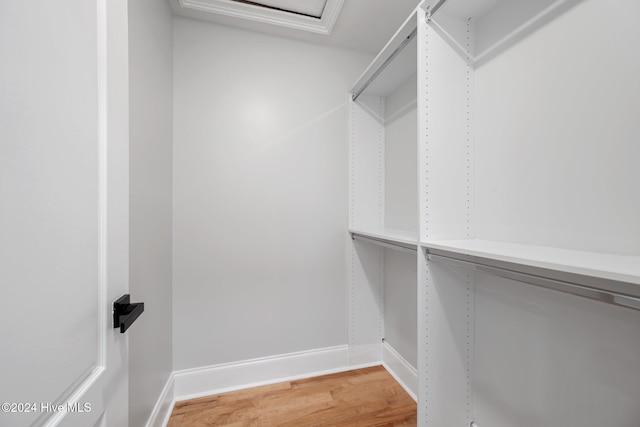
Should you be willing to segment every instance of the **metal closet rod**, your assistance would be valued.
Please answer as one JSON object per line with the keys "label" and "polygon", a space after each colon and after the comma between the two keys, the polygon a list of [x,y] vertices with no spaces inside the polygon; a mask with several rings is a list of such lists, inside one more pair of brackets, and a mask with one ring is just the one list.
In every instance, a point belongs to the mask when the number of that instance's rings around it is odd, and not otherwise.
{"label": "metal closet rod", "polygon": [[387,248],[409,253],[415,254],[417,251],[417,247],[414,247],[407,244],[406,246],[402,245],[403,244],[393,242],[383,239],[376,238],[368,236],[364,236],[356,233],[351,233],[352,239],[366,242],[371,243]]}
{"label": "metal closet rod", "polygon": [[598,289],[584,286],[570,282],[554,279],[539,276],[498,267],[473,262],[465,261],[441,255],[430,254],[427,250],[427,258],[432,261],[439,262],[475,271],[486,273],[505,278],[527,283],[537,286],[558,291],[588,298],[612,304],[640,310],[640,299],[638,298],[602,289]]}
{"label": "metal closet rod", "polygon": [[411,41],[416,36],[417,32],[417,28],[415,28],[378,68],[374,73],[364,84],[359,90],[352,95],[352,100],[355,101],[367,88],[384,70],[402,51]]}
{"label": "metal closet rod", "polygon": [[[378,68],[372,75],[363,85],[363,86],[352,95],[352,100],[355,101],[367,88],[384,70],[402,51],[415,37],[417,34],[417,26],[411,32],[391,54]],[[448,0],[440,0],[432,7],[429,6],[426,11],[426,17],[428,23],[446,2]]]}

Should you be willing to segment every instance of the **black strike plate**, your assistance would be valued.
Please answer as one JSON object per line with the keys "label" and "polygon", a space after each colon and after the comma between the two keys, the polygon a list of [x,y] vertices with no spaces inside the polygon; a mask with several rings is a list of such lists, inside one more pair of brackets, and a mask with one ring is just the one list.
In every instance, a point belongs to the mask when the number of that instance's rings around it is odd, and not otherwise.
{"label": "black strike plate", "polygon": [[113,303],[113,314],[114,328],[120,328],[120,332],[123,333],[131,326],[144,310],[144,303],[130,303],[130,294],[125,294]]}

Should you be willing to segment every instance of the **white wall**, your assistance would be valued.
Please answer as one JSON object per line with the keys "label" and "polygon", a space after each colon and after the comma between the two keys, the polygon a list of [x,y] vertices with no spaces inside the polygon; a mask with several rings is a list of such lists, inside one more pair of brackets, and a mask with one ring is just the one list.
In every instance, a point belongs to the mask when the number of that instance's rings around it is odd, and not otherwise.
{"label": "white wall", "polygon": [[417,77],[415,73],[385,98],[385,227],[406,230],[417,230],[417,196],[418,188],[416,151],[417,147]]}
{"label": "white wall", "polygon": [[[636,47],[640,31],[633,18],[640,9],[640,3],[633,1],[616,2],[616,7],[608,7],[608,2],[599,0],[566,1],[573,7],[527,37],[516,37],[517,47],[488,58],[476,71],[476,183],[477,237],[591,251],[633,255],[640,253],[640,193],[637,188],[640,177],[637,161],[640,157],[640,127],[636,124],[640,107],[640,80],[636,77],[640,71],[640,60]],[[480,26],[480,34],[496,31],[492,20]],[[595,37],[587,26],[606,23]],[[513,15],[498,14],[506,22]]]}
{"label": "white wall", "polygon": [[384,291],[384,322],[385,342],[392,347],[408,362],[414,367],[417,367],[417,290],[416,286],[417,276],[416,255],[405,253],[396,250],[388,249],[384,253],[384,278],[385,282]]}
{"label": "white wall", "polygon": [[347,222],[346,180],[347,152],[347,91],[371,59],[369,55],[279,38],[181,18],[174,19],[174,254],[173,287],[174,369],[191,368],[346,343],[346,273],[344,245]]}
{"label": "white wall", "polygon": [[[640,255],[640,198],[638,193],[640,148],[640,129],[636,121],[640,110],[640,58],[637,47],[640,31],[635,18],[640,12],[640,4],[634,0],[583,0],[566,2],[569,7],[544,17],[545,25],[508,41],[513,47],[488,56],[475,72],[475,168],[477,237],[481,238],[597,252]],[[640,317],[638,312],[478,273],[476,280],[475,411],[477,425],[504,426],[638,426],[640,377],[638,369],[640,357]],[[497,29],[488,22],[479,30],[490,34]],[[504,21],[511,15],[500,14]]]}
{"label": "white wall", "polygon": [[173,48],[172,15],[167,1],[151,0],[129,0],[130,146],[130,294],[133,302],[145,301],[145,312],[128,331],[130,350],[129,417],[131,426],[141,426],[145,424],[172,370],[171,278],[172,158]]}
{"label": "white wall", "polygon": [[[385,227],[406,230],[417,230],[417,197],[418,187],[416,154],[417,146],[417,77],[415,73],[385,98]],[[415,255],[403,253],[393,250],[385,250],[384,263],[385,280],[384,297],[385,309],[384,313],[385,331],[385,341],[413,366],[417,367],[417,297],[416,280],[417,268]]]}

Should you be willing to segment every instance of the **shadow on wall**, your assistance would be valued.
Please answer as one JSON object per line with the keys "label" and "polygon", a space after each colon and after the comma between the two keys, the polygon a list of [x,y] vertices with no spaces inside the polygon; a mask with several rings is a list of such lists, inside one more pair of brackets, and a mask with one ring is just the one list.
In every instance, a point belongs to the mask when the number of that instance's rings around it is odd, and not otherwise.
{"label": "shadow on wall", "polygon": [[[471,59],[474,66],[478,68],[503,52],[517,44],[524,39],[585,0],[541,0],[537,1],[521,0],[514,0],[500,3],[485,15],[477,18],[475,44]],[[439,34],[463,58],[467,59],[467,30],[460,28],[460,17],[456,16],[454,20],[447,13],[447,3],[430,24]]]}

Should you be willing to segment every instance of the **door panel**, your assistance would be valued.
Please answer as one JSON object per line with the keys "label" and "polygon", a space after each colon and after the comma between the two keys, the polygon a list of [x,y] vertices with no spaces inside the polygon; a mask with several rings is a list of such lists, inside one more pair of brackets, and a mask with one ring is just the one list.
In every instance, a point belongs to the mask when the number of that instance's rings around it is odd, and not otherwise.
{"label": "door panel", "polygon": [[[0,3],[0,180],[0,279],[3,295],[0,299],[0,337],[3,347],[0,369],[0,402],[7,402],[0,413],[0,425],[93,425],[101,419],[126,419],[126,339],[111,328],[109,303],[127,289],[127,253],[114,253],[114,248],[126,247],[127,199],[115,190],[126,192],[126,138],[115,139],[126,125],[126,115],[108,116],[109,110],[125,106],[126,81],[117,75],[126,72],[126,63],[116,59],[126,55],[126,30],[123,44],[120,34],[113,41],[108,32],[126,27],[126,2],[117,0],[107,6],[106,0],[21,1],[7,0]],[[111,414],[112,389],[124,389],[124,402]],[[107,49],[117,61],[106,63]],[[111,181],[115,182],[113,191],[107,192]],[[114,162],[106,162],[111,151]],[[116,284],[111,278],[125,278]]]}

